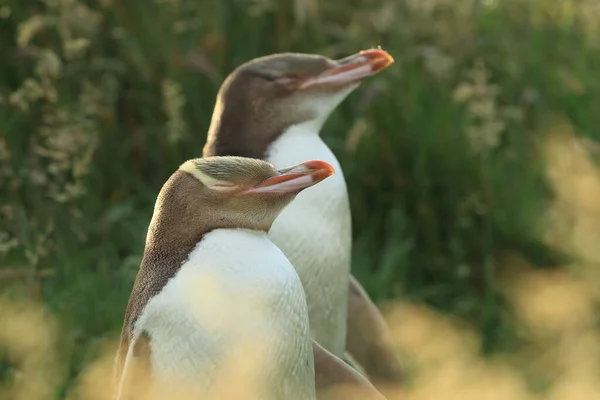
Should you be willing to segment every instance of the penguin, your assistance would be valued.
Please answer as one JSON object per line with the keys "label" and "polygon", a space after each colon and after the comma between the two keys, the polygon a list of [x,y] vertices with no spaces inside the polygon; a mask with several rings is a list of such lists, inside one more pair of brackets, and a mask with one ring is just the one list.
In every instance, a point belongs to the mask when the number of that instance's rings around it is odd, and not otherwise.
{"label": "penguin", "polygon": [[[270,399],[315,400],[317,388],[331,389],[348,380],[369,396],[378,394],[347,367],[311,339],[308,312],[304,289],[295,269],[280,249],[269,240],[267,234],[275,219],[299,193],[333,175],[334,167],[320,160],[304,161],[293,166],[279,169],[267,161],[240,157],[210,157],[187,160],[168,179],[159,192],[147,233],[142,261],[127,305],[115,367],[116,400],[151,399]],[[315,381],[315,358],[321,367],[332,371],[331,377]]]}
{"label": "penguin", "polygon": [[337,60],[314,54],[294,53],[280,53],[251,60],[239,66],[225,79],[218,92],[206,143],[203,149],[203,156],[238,156],[263,159],[279,167],[296,163],[308,158],[322,159],[331,164],[337,172],[334,176],[316,187],[305,190],[275,220],[268,236],[285,254],[297,270],[306,292],[312,338],[337,357],[352,360],[369,377],[386,385],[401,383],[402,369],[394,350],[391,335],[383,317],[360,284],[350,273],[352,239],[351,234],[351,217],[346,183],[338,159],[320,137],[321,128],[334,109],[366,78],[375,75],[395,62],[388,53],[379,49],[371,49]]}

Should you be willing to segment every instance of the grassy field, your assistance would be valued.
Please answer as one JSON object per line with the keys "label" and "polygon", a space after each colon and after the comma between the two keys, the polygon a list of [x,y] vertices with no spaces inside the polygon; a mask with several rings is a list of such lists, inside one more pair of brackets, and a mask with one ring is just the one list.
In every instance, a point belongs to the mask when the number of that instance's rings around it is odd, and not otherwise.
{"label": "grassy field", "polygon": [[155,197],[164,181],[184,159],[200,156],[219,84],[236,65],[255,57],[281,51],[320,53],[335,59],[380,44],[397,62],[354,92],[327,121],[323,137],[341,161],[349,185],[355,241],[353,271],[376,301],[386,303],[397,344],[410,372],[407,390],[413,399],[585,399],[598,397],[600,338],[598,331],[600,208],[600,178],[595,165],[599,152],[600,100],[600,7],[596,0],[377,0],[373,1],[167,0],[117,2],[110,0],[5,0],[0,5],[0,305],[0,397],[24,400],[59,398],[101,399],[102,378],[110,364],[129,292],[138,267]]}

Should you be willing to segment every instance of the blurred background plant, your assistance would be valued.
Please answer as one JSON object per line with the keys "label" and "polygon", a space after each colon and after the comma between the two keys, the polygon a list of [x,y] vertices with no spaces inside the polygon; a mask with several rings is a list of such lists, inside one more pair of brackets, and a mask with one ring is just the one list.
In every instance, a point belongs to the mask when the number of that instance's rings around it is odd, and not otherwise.
{"label": "blurred background plant", "polygon": [[[31,1],[3,0],[0,7],[0,268],[1,378],[6,396],[19,399],[104,398],[88,385],[100,385],[92,374],[109,369],[126,302],[138,267],[155,196],[164,181],[183,160],[200,155],[218,87],[226,75],[240,63],[261,55],[286,51],[320,53],[336,59],[379,44],[396,58],[395,65],[364,84],[328,119],[323,136],[342,163],[350,191],[355,237],[353,271],[377,302],[394,300],[390,316],[400,352],[405,356],[412,398],[472,398],[524,399],[535,394],[561,400],[598,397],[600,390],[592,377],[600,349],[597,326],[600,219],[600,180],[595,164],[599,154],[600,98],[600,4],[595,0],[301,0],[287,1],[265,0],[53,0]],[[484,364],[500,358],[501,368]]]}

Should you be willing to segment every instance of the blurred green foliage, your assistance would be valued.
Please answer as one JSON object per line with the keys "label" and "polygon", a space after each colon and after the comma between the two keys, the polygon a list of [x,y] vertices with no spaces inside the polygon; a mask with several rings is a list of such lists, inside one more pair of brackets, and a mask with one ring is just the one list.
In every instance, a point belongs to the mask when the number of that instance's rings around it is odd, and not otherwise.
{"label": "blurred green foliage", "polygon": [[224,77],[237,65],[257,56],[286,51],[320,53],[336,59],[379,44],[397,59],[391,68],[365,83],[343,103],[325,125],[323,136],[341,162],[349,185],[355,237],[353,271],[377,301],[399,296],[417,299],[463,317],[484,329],[486,350],[511,346],[511,316],[494,286],[498,255],[508,250],[519,252],[536,264],[555,267],[566,257],[543,243],[544,209],[551,196],[543,177],[544,160],[537,146],[554,114],[565,115],[583,134],[597,138],[600,124],[598,10],[593,1],[361,0],[342,1],[208,0],[53,0],[37,1],[5,0],[0,6],[0,268],[20,272],[0,282],[4,294],[42,298],[59,317],[64,328],[60,342],[70,378],[92,357],[96,344],[108,334],[118,334],[128,296],[138,266],[155,197],[163,182],[183,160],[201,154],[217,90]]}

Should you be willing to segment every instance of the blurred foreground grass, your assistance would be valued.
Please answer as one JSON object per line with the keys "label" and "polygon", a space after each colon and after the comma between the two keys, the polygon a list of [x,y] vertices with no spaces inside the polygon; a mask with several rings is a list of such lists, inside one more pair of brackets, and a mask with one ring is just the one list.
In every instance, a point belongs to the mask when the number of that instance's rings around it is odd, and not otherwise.
{"label": "blurred foreground grass", "polygon": [[534,394],[558,400],[594,398],[600,394],[597,381],[599,345],[597,324],[600,205],[600,181],[593,162],[598,156],[600,37],[600,5],[594,0],[486,0],[324,1],[214,0],[98,1],[60,0],[30,1],[5,0],[0,5],[0,223],[0,302],[1,374],[8,396],[24,400],[72,397],[101,398],[126,302],[139,262],[155,196],[163,182],[184,159],[200,155],[216,92],[223,78],[237,65],[254,57],[280,51],[319,52],[335,59],[379,44],[397,59],[389,70],[363,84],[326,123],[324,137],[342,163],[350,189],[355,239],[353,270],[376,301],[400,299],[391,305],[390,321],[411,373],[410,393],[414,399],[448,398],[525,399]]}

